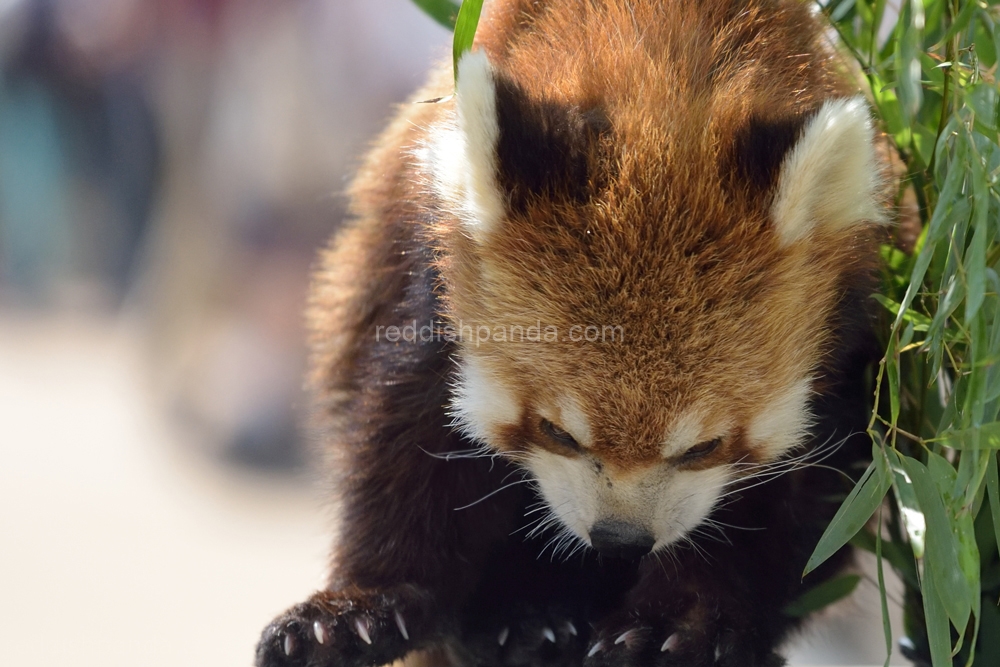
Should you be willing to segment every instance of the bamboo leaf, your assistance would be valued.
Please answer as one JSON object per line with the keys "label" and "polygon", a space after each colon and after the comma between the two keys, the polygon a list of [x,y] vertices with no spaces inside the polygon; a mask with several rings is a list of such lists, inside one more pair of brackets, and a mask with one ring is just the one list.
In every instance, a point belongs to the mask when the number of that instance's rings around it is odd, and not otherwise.
{"label": "bamboo leaf", "polygon": [[901,8],[900,19],[903,29],[896,49],[896,70],[899,77],[899,86],[897,90],[905,118],[911,119],[918,113],[922,100],[922,90],[920,82],[921,71],[919,57],[924,26],[925,25],[923,0],[907,0]]}
{"label": "bamboo leaf", "polygon": [[855,5],[855,0],[844,0],[830,7],[830,19],[836,22],[842,20]]}
{"label": "bamboo leaf", "polygon": [[941,41],[945,42],[950,40],[955,36],[967,28],[979,8],[978,2],[974,1],[967,1],[944,36]]}
{"label": "bamboo leaf", "polygon": [[960,562],[958,544],[952,528],[941,492],[942,487],[950,489],[954,481],[954,469],[945,462],[952,474],[949,478],[941,480],[942,470],[937,466],[926,467],[915,459],[904,455],[900,458],[913,484],[914,490],[927,524],[924,585],[929,587],[931,578],[948,615],[958,628],[964,628],[971,612],[971,591]]}
{"label": "bamboo leaf", "polygon": [[460,9],[459,3],[452,0],[413,0],[413,2],[438,23],[449,30],[453,30],[455,26],[455,22]]}
{"label": "bamboo leaf", "polygon": [[986,480],[995,538],[999,551],[1000,549],[1000,483],[998,483],[998,474],[997,455],[992,455],[989,460],[988,464]]}
{"label": "bamboo leaf", "polygon": [[921,287],[926,273],[934,254],[935,245],[948,231],[946,224],[950,210],[950,202],[955,199],[964,180],[963,169],[955,166],[965,159],[965,142],[959,142],[944,184],[936,207],[929,223],[927,237],[914,265],[907,290],[900,306],[893,328],[898,330],[903,320],[903,314],[907,312]]}
{"label": "bamboo leaf", "polygon": [[897,350],[899,345],[897,337],[894,333],[890,338],[889,344],[885,358],[885,370],[889,383],[889,390],[891,422],[894,426],[898,420],[900,404],[899,391],[899,358]]}
{"label": "bamboo leaf", "polygon": [[[965,667],[972,667],[976,653],[981,624],[982,612],[981,608],[982,596],[978,594],[973,598],[973,607],[972,612],[974,620],[973,632],[973,636],[969,644],[969,652]],[[975,589],[979,591],[979,582],[977,580]]]}
{"label": "bamboo leaf", "polygon": [[[979,618],[978,601],[980,594],[980,556],[975,536],[974,518],[970,508],[965,508],[957,513],[957,517],[953,521],[953,531],[956,535],[958,541],[960,569],[967,583],[969,596],[968,601],[971,605],[971,610],[975,618]],[[966,625],[959,625],[956,621],[956,627],[964,631],[968,622],[966,619]]]}
{"label": "bamboo leaf", "polygon": [[844,575],[827,581],[811,589],[783,609],[783,613],[789,616],[800,618],[825,607],[851,594],[855,589],[861,578],[857,575]]}
{"label": "bamboo leaf", "polygon": [[[986,260],[986,250],[988,230],[985,221],[985,210],[983,210],[983,220],[978,222],[974,231],[972,241],[966,254],[966,265],[967,287],[965,318],[966,325],[970,324],[977,314],[985,298]],[[977,200],[976,208],[978,213],[981,203]]]}
{"label": "bamboo leaf", "polygon": [[925,576],[924,580],[923,601],[928,640],[933,667],[952,667],[951,654],[950,627],[947,613],[937,588],[937,580],[929,576]]}
{"label": "bamboo leaf", "polygon": [[926,520],[919,506],[912,482],[895,451],[887,448],[886,452],[893,475],[893,482],[894,494],[907,535],[915,558],[919,560],[923,558],[925,548]]}
{"label": "bamboo leaf", "polygon": [[[931,319],[909,308],[903,315],[902,320],[914,325],[914,330],[920,332],[926,332],[931,323]],[[900,304],[881,294],[873,294],[872,297],[894,315],[899,315]]]}
{"label": "bamboo leaf", "polygon": [[[912,588],[919,588],[919,582],[917,578],[916,565],[912,551],[906,545],[890,541],[882,540],[881,548],[882,558],[890,564],[898,572],[905,583]],[[878,551],[875,537],[872,531],[862,529],[848,542],[853,546],[867,551],[875,555]]]}
{"label": "bamboo leaf", "polygon": [[889,667],[892,653],[892,632],[890,620],[883,568],[882,549],[883,544],[882,533],[882,516],[880,511],[878,527],[876,534],[876,553],[877,575],[879,587],[881,612],[883,625],[883,630],[886,646],[886,656],[884,667]]}
{"label": "bamboo leaf", "polygon": [[941,434],[937,439],[947,446],[959,450],[974,450],[979,448],[1000,449],[1000,422],[992,422],[978,427],[955,431],[947,431]]}
{"label": "bamboo leaf", "polygon": [[873,447],[876,453],[872,462],[839,509],[818,543],[806,566],[803,576],[812,571],[835,553],[855,535],[872,516],[884,497],[891,483],[891,477],[880,449]]}
{"label": "bamboo leaf", "polygon": [[967,325],[971,323],[984,299],[986,274],[986,248],[987,240],[990,236],[990,228],[988,215],[989,207],[989,186],[985,172],[979,159],[971,160],[972,171],[970,180],[973,193],[973,218],[974,231],[972,241],[966,253],[966,278],[968,285],[965,321]]}
{"label": "bamboo leaf", "polygon": [[472,48],[480,17],[483,0],[463,0],[462,4],[457,17],[454,30],[453,53],[453,63],[456,81],[458,74],[458,64],[462,56]]}

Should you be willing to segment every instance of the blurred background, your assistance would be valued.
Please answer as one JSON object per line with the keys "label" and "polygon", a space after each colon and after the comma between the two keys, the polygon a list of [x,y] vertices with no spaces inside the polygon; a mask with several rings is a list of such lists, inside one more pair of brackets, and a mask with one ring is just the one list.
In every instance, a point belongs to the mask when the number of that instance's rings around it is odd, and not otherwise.
{"label": "blurred background", "polygon": [[[450,54],[449,35],[406,0],[0,0],[0,663],[14,665],[249,666],[258,632],[274,615],[322,584],[328,534],[320,481],[311,470],[308,440],[298,428],[305,400],[300,388],[304,357],[301,314],[313,257],[344,216],[343,187],[366,147],[399,103],[420,84],[429,66]],[[881,664],[884,658],[877,590],[869,578],[853,598],[828,611],[790,647],[793,664]]]}

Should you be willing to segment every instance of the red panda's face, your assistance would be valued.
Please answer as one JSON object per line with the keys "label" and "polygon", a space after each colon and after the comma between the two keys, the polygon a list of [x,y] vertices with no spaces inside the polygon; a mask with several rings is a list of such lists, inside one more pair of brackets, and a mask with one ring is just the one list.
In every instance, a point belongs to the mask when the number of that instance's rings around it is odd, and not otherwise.
{"label": "red panda's face", "polygon": [[877,171],[867,113],[860,100],[832,99],[807,113],[770,115],[717,101],[694,109],[678,100],[669,115],[665,101],[583,96],[578,103],[540,101],[494,70],[484,55],[475,53],[462,60],[454,117],[433,129],[425,155],[437,175],[434,185],[444,206],[458,221],[440,266],[461,355],[452,408],[458,425],[470,436],[522,464],[533,475],[554,516],[583,542],[595,544],[610,534],[657,548],[679,541],[705,519],[735,481],[794,450],[808,432],[814,383],[834,341],[830,323],[846,285],[868,269],[870,226],[881,219],[876,199]]}

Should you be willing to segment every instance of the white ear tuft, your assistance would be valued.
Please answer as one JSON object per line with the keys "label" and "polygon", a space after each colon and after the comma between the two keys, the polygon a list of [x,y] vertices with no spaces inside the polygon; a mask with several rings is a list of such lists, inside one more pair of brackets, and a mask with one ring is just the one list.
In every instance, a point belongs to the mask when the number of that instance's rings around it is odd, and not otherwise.
{"label": "white ear tuft", "polygon": [[828,100],[807,124],[800,138],[782,164],[772,215],[782,245],[788,245],[808,237],[815,229],[842,230],[857,224],[883,221],[883,213],[876,200],[880,177],[873,144],[873,132],[866,104],[862,96],[849,99]]}
{"label": "white ear tuft", "polygon": [[496,99],[496,88],[491,64],[485,52],[479,50],[465,55],[459,62],[456,95],[458,118],[458,128],[462,144],[461,157],[462,182],[467,212],[466,222],[474,236],[481,239],[495,229],[505,213],[504,200],[497,183],[497,144],[499,137],[499,128]]}

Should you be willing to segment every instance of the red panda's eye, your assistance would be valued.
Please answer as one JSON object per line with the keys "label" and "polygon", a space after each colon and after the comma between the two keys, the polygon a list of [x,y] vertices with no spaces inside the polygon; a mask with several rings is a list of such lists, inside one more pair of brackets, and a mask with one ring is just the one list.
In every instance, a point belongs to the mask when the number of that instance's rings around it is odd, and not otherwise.
{"label": "red panda's eye", "polygon": [[701,443],[692,447],[685,452],[683,456],[683,460],[691,460],[703,457],[716,449],[722,443],[722,438],[716,438],[711,440]]}
{"label": "red panda's eye", "polygon": [[540,423],[542,431],[550,438],[560,443],[568,446],[574,449],[579,449],[579,445],[575,439],[568,432],[557,426],[550,421],[543,418]]}

